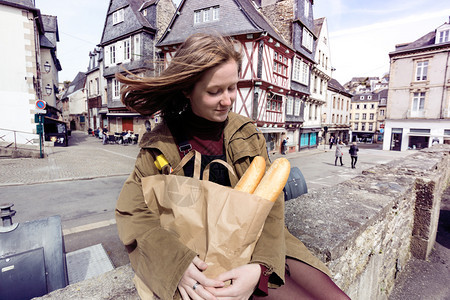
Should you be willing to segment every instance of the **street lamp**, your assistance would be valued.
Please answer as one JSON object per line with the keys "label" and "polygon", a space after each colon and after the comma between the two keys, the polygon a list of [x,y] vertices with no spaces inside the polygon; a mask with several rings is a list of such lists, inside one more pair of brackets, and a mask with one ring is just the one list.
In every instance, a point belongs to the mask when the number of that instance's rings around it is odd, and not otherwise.
{"label": "street lamp", "polygon": [[44,69],[46,73],[49,73],[51,69],[51,66],[47,60],[44,65]]}
{"label": "street lamp", "polygon": [[50,84],[47,84],[45,88],[47,95],[50,96],[52,92],[52,86],[51,88]]}

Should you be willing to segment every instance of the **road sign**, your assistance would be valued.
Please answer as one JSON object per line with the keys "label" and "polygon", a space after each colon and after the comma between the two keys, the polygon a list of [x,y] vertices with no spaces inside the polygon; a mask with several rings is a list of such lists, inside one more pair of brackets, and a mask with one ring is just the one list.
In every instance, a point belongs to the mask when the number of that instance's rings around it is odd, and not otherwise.
{"label": "road sign", "polygon": [[36,100],[35,104],[38,109],[44,110],[46,107],[46,102],[42,100]]}

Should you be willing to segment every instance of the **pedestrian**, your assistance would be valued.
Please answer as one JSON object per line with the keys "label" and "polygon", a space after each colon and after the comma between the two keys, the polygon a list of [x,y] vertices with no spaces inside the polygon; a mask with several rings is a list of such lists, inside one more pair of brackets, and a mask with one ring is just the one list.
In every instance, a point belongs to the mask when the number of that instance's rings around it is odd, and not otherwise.
{"label": "pedestrian", "polygon": [[[151,195],[144,201],[141,183],[142,177],[160,174],[154,159],[162,153],[172,167],[176,167],[188,149],[184,146],[188,145],[210,159],[219,158],[226,161],[233,169],[238,178],[242,176],[255,156],[263,156],[270,165],[264,135],[254,126],[254,121],[230,111],[236,98],[242,59],[242,54],[236,51],[237,44],[231,39],[216,35],[196,34],[189,37],[178,49],[165,70],[157,77],[138,77],[115,75],[123,86],[121,92],[122,100],[126,106],[144,115],[151,115],[160,110],[163,121],[149,133],[145,133],[140,143],[141,150],[135,165],[135,169],[124,184],[116,206],[116,218],[119,235],[129,254],[131,264],[136,274],[135,283],[139,294],[151,291],[162,299],[230,299],[234,297],[241,299],[255,298],[267,294],[275,299],[291,299],[294,293],[298,297],[344,299],[349,299],[325,273],[329,272],[324,264],[310,253],[303,244],[288,232],[284,224],[284,203],[283,194],[278,198],[270,212],[254,250],[250,263],[221,274],[216,279],[208,278],[202,272],[208,265],[198,257],[196,252],[186,247],[174,234],[160,227],[159,213],[155,196]],[[238,182],[223,168],[216,168],[212,177],[217,184],[233,186]],[[187,166],[177,175],[192,176],[193,171]]]}
{"label": "pedestrian", "polygon": [[335,166],[337,166],[337,162],[339,158],[340,162],[341,167],[342,166],[344,165],[342,160],[343,154],[342,150],[343,146],[343,144],[342,142],[338,142],[336,145],[335,156]]}
{"label": "pedestrian", "polygon": [[334,141],[334,136],[331,136],[329,140],[329,149],[333,149],[332,148]]}
{"label": "pedestrian", "polygon": [[284,156],[286,154],[287,146],[288,141],[289,137],[285,137],[287,138],[283,139],[281,147],[281,152]]}
{"label": "pedestrian", "polygon": [[149,120],[146,120],[144,124],[145,124],[146,130],[148,132],[152,131],[151,130],[151,124]]}
{"label": "pedestrian", "polygon": [[102,140],[104,145],[107,144],[108,134],[107,136],[108,130],[106,124],[102,130],[102,138],[103,138]]}
{"label": "pedestrian", "polygon": [[350,145],[349,153],[351,157],[351,166],[353,170],[356,166],[357,161],[358,157],[358,155],[357,153],[359,150],[356,142],[353,142],[351,146]]}

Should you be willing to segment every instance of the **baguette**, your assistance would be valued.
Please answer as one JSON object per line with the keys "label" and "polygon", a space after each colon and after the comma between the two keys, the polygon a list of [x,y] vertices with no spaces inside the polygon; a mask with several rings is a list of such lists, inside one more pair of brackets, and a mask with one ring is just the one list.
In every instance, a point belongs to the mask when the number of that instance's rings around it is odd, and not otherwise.
{"label": "baguette", "polygon": [[238,182],[235,187],[235,189],[241,191],[249,193],[253,193],[256,188],[261,180],[265,172],[266,166],[265,159],[261,156],[256,156],[248,168]]}
{"label": "baguette", "polygon": [[275,202],[281,192],[286,184],[290,173],[290,165],[289,161],[285,158],[278,158],[272,163],[270,167],[261,180],[259,184],[254,192],[254,194],[271,201]]}

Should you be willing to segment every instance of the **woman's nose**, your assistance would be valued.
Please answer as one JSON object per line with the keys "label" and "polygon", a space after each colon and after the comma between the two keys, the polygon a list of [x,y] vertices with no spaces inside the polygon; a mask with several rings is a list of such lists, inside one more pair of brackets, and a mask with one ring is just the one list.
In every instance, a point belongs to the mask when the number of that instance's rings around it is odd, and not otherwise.
{"label": "woman's nose", "polygon": [[229,91],[225,91],[223,94],[220,104],[223,106],[230,106],[232,103],[233,102],[232,95]]}

